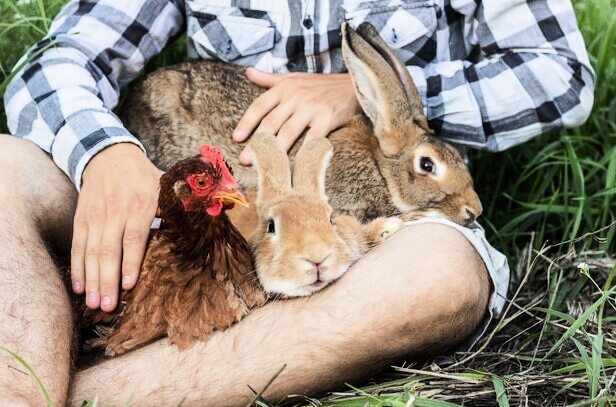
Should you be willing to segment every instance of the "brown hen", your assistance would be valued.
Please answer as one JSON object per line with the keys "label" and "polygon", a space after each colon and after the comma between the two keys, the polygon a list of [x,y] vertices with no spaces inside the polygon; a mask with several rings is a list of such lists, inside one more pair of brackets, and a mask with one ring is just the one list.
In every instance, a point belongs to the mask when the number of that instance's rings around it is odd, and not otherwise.
{"label": "brown hen", "polygon": [[100,337],[89,341],[91,347],[105,347],[106,356],[115,356],[167,335],[172,343],[185,350],[197,341],[205,341],[214,330],[227,328],[245,316],[252,307],[259,306],[265,302],[266,296],[257,281],[249,245],[229,220],[225,212],[236,204],[247,204],[220,152],[209,146],[201,146],[200,155],[178,162],[161,177],[159,203],[162,225],[151,237],[147,248],[138,283],[133,290],[123,292],[120,305],[115,313],[107,314],[101,311],[85,311],[86,323],[96,324]]}

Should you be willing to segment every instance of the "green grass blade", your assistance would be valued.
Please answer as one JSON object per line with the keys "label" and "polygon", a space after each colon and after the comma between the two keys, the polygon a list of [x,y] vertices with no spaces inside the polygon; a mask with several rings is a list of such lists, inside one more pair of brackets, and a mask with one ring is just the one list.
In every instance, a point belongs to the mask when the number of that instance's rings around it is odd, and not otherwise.
{"label": "green grass blade", "polygon": [[600,298],[584,311],[567,330],[555,344],[551,348],[544,357],[544,359],[548,357],[554,353],[563,343],[574,335],[577,331],[581,329],[591,315],[598,310],[599,306],[605,302],[610,295],[616,291],[616,287],[613,287],[611,290],[604,292]]}
{"label": "green grass blade", "polygon": [[492,376],[492,381],[496,395],[496,399],[498,403],[499,407],[509,407],[509,403],[506,391],[502,380],[496,376]]}
{"label": "green grass blade", "polygon": [[0,345],[0,349],[8,353],[29,372],[31,376],[36,382],[42,391],[46,401],[48,407],[53,406],[53,402],[45,386],[42,382],[38,376],[28,363],[20,356],[14,352]]}
{"label": "green grass blade", "polygon": [[596,398],[596,388],[598,387],[598,383],[593,387],[593,362],[588,354],[588,353],[584,347],[579,341],[572,337],[571,340],[574,343],[578,350],[584,367],[586,371],[587,377],[590,383],[589,390],[590,394],[590,398]]}
{"label": "green grass blade", "polygon": [[416,407],[462,407],[458,404],[456,404],[440,400],[436,400],[423,398],[416,398],[414,401],[413,405]]}
{"label": "green grass blade", "polygon": [[585,179],[578,155],[572,145],[570,137],[565,137],[564,139],[569,161],[571,164],[571,170],[573,174],[574,185],[577,193],[577,198],[578,204],[572,228],[569,237],[572,239],[576,237],[582,221],[582,217],[584,213],[586,195],[585,190]]}
{"label": "green grass blade", "polygon": [[559,311],[555,309],[552,309],[540,307],[535,307],[531,310],[543,312],[548,315],[554,316],[558,318],[562,319],[572,324],[575,322],[575,318],[574,318],[569,315]]}
{"label": "green grass blade", "polygon": [[[602,333],[603,328],[604,316],[604,311],[605,303],[602,303],[599,308],[597,317],[598,329],[598,333]],[[612,287],[612,283],[616,275],[616,265],[610,272],[605,282],[603,287],[603,291],[607,291]]]}
{"label": "green grass blade", "polygon": [[592,342],[592,350],[591,352],[592,356],[591,371],[589,377],[591,396],[592,398],[596,398],[598,394],[600,386],[601,372],[603,367],[601,355],[602,355],[603,341],[603,335],[597,335]]}

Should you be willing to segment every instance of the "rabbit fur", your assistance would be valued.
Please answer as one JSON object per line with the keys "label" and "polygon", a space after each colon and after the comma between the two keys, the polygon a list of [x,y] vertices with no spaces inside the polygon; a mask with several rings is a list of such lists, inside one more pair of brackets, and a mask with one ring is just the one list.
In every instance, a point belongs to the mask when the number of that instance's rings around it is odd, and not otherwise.
{"label": "rabbit fur", "polygon": [[280,294],[288,297],[307,296],[323,288],[346,272],[350,266],[372,247],[378,244],[402,227],[403,221],[397,217],[385,218],[379,217],[362,226],[353,216],[333,212],[325,192],[325,174],[333,152],[331,144],[326,138],[306,141],[297,153],[292,173],[286,152],[280,149],[273,134],[260,133],[253,136],[253,149],[258,177],[256,204],[258,224],[249,240],[253,249],[257,276],[265,291],[271,294]]}
{"label": "rabbit fur", "polygon": [[[328,135],[335,151],[326,175],[326,192],[330,203],[335,209],[364,221],[383,216],[401,215],[402,219],[408,220],[428,215],[446,218],[463,225],[469,225],[482,213],[482,205],[474,189],[469,171],[458,151],[451,145],[436,137],[428,125],[421,100],[406,67],[370,24],[364,23],[355,30],[345,23],[341,27],[343,55],[364,114],[351,119],[347,124]],[[193,61],[158,70],[148,76],[134,88],[120,113],[128,129],[141,139],[154,163],[163,169],[190,153],[203,143],[215,145],[228,158],[240,185],[247,190],[254,190],[257,185],[256,173],[249,167],[240,165],[238,157],[247,143],[235,143],[231,137],[232,131],[244,112],[263,91],[245,78],[244,68],[212,61]],[[289,156],[293,160],[303,140],[303,135],[290,151]]]}

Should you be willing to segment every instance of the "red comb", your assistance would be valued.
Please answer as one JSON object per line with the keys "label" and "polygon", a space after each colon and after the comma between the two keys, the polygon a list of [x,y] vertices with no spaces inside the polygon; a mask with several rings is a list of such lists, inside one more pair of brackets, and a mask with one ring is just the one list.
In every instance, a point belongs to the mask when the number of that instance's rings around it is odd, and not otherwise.
{"label": "red comb", "polygon": [[229,169],[227,165],[221,152],[216,148],[209,145],[205,144],[200,147],[199,152],[202,160],[205,162],[218,167],[221,172],[223,181],[226,185],[233,186],[237,186],[237,183]]}
{"label": "red comb", "polygon": [[214,164],[218,164],[225,161],[222,154],[217,148],[209,145],[205,144],[200,147],[199,152],[204,162],[208,162]]}

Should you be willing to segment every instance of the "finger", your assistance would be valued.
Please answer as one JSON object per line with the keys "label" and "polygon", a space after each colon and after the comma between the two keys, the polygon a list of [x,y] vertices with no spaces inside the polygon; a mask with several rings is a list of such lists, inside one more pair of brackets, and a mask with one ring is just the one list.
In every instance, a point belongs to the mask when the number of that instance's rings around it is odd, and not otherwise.
{"label": "finger", "polygon": [[246,75],[248,79],[257,85],[263,88],[270,88],[278,83],[288,75],[286,74],[276,74],[264,72],[259,71],[251,67],[246,70]]}
{"label": "finger", "polygon": [[280,104],[273,109],[262,119],[254,133],[255,134],[262,132],[267,132],[277,134],[278,132],[288,119],[293,115],[296,105],[291,101],[285,101],[285,103]]}
{"label": "finger", "polygon": [[253,159],[253,153],[250,144],[244,148],[239,157],[240,164],[248,166],[248,165],[252,165]]}
{"label": "finger", "polygon": [[149,226],[151,222],[151,218],[137,217],[130,217],[127,223],[122,242],[123,253],[122,262],[122,289],[132,289],[137,282],[145,252],[146,246],[150,231]]}
{"label": "finger", "polygon": [[308,126],[312,118],[311,112],[304,112],[293,115],[283,126],[278,133],[277,139],[278,145],[287,152]]}
{"label": "finger", "polygon": [[[279,145],[284,151],[288,151],[302,134],[310,122],[310,113],[293,114],[282,126],[278,132],[276,139]],[[251,165],[253,160],[252,151],[249,144],[240,155],[240,163],[244,165]]]}
{"label": "finger", "polygon": [[99,218],[96,220],[90,220],[89,225],[85,256],[85,273],[86,279],[85,283],[86,301],[87,308],[95,309],[99,308],[100,303],[99,284],[100,251],[100,247],[102,235],[102,223]]}
{"label": "finger", "polygon": [[125,222],[122,218],[116,218],[107,222],[103,231],[100,249],[100,306],[103,311],[109,312],[114,310],[117,303],[122,253],[122,237],[124,232]]}
{"label": "finger", "polygon": [[241,142],[247,139],[254,129],[258,126],[261,121],[272,109],[278,105],[279,101],[279,97],[278,92],[274,90],[270,90],[256,98],[246,111],[238,123],[233,133],[233,139],[237,142]]}
{"label": "finger", "polygon": [[[262,132],[278,133],[281,128],[292,115],[295,108],[295,104],[291,102],[287,102],[283,104],[280,104],[275,108],[263,119],[254,133],[255,134]],[[241,164],[246,165],[251,165],[253,160],[252,151],[249,144],[241,153],[239,159]]]}
{"label": "finger", "polygon": [[322,119],[320,120],[315,120],[310,126],[307,132],[305,137],[304,142],[315,139],[319,138],[326,137],[332,129],[330,129],[330,126],[327,120]]}
{"label": "finger", "polygon": [[77,209],[73,224],[73,233],[71,251],[71,273],[72,289],[75,294],[83,294],[85,287],[85,256],[88,233],[88,224]]}

